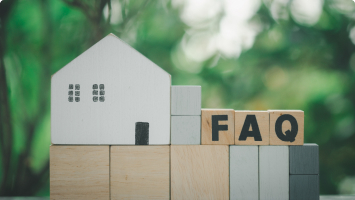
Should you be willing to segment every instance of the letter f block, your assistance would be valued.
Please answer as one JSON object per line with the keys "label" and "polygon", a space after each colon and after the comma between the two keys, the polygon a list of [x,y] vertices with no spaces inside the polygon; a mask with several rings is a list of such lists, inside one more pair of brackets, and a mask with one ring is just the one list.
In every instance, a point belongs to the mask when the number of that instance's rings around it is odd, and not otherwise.
{"label": "letter f block", "polygon": [[232,145],[234,144],[234,110],[230,109],[202,109],[201,116],[201,145],[207,144]]}

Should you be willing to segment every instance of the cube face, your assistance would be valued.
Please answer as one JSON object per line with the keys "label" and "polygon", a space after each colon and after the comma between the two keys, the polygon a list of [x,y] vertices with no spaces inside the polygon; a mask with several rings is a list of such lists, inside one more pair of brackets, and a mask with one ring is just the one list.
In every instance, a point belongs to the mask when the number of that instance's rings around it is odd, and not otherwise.
{"label": "cube face", "polygon": [[110,183],[111,191],[111,199],[169,199],[170,180],[169,176],[170,172],[169,166],[170,152],[170,146],[111,146],[111,185]]}
{"label": "cube face", "polygon": [[300,110],[269,110],[270,116],[270,145],[303,145],[304,141],[304,112]]}
{"label": "cube face", "polygon": [[202,109],[201,116],[201,144],[209,144],[230,145],[234,145],[234,110],[230,109]]}
{"label": "cube face", "polygon": [[51,199],[109,199],[109,146],[50,146],[50,195]]}
{"label": "cube face", "polygon": [[201,142],[201,116],[172,116],[171,119],[171,144],[176,145],[199,145]]}
{"label": "cube face", "polygon": [[258,146],[230,146],[230,199],[238,199],[259,200],[259,163],[258,159],[259,155],[259,151]]}
{"label": "cube face", "polygon": [[297,200],[301,199],[304,200],[314,200],[319,199],[319,175],[290,175],[290,200]]}
{"label": "cube face", "polygon": [[235,111],[235,145],[269,145],[269,112],[265,111]]}
{"label": "cube face", "polygon": [[225,199],[229,199],[229,149],[227,145],[171,145],[171,199]]}
{"label": "cube face", "polygon": [[172,86],[171,89],[171,115],[201,115],[201,86]]}
{"label": "cube face", "polygon": [[259,146],[259,170],[260,200],[268,200],[272,199],[279,200],[284,200],[289,199],[289,146]]}
{"label": "cube face", "polygon": [[289,150],[290,164],[290,174],[319,174],[319,148],[317,144],[305,144],[302,146],[290,146]]}

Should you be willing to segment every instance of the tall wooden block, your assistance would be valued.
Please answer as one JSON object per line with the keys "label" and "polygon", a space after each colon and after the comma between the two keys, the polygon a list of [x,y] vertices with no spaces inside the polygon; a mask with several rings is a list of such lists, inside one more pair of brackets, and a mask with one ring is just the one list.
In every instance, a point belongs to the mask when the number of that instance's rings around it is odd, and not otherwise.
{"label": "tall wooden block", "polygon": [[201,120],[201,144],[217,144],[234,145],[234,110],[230,109],[202,109]]}
{"label": "tall wooden block", "polygon": [[290,146],[289,150],[290,168],[290,174],[319,174],[319,148],[317,144],[305,144],[302,146]]}
{"label": "tall wooden block", "polygon": [[171,145],[171,200],[180,199],[184,200],[187,199],[229,199],[229,149],[227,145]]}
{"label": "tall wooden block", "polygon": [[171,86],[171,115],[201,115],[201,86]]}
{"label": "tall wooden block", "polygon": [[199,145],[201,142],[201,116],[171,116],[171,144],[181,145],[185,145],[189,144],[194,145]]}
{"label": "tall wooden block", "polygon": [[230,146],[230,199],[233,200],[239,200],[237,199],[244,200],[246,199],[251,200],[259,200],[259,163],[258,159],[259,155],[259,151],[258,146]]}
{"label": "tall wooden block", "polygon": [[259,146],[259,166],[260,200],[271,200],[269,199],[278,200],[285,200],[289,199],[289,146]]}
{"label": "tall wooden block", "polygon": [[304,141],[304,112],[300,110],[269,110],[270,116],[270,145],[303,145]]}
{"label": "tall wooden block", "polygon": [[50,148],[50,199],[56,199],[109,199],[109,146],[52,146]]}
{"label": "tall wooden block", "polygon": [[235,145],[269,145],[269,112],[265,111],[235,111]]}
{"label": "tall wooden block", "polygon": [[111,164],[110,168],[111,172],[111,199],[169,199],[170,187],[170,182],[169,178],[170,174],[169,164],[170,146],[111,146]]}
{"label": "tall wooden block", "polygon": [[319,175],[290,175],[290,200],[319,200]]}

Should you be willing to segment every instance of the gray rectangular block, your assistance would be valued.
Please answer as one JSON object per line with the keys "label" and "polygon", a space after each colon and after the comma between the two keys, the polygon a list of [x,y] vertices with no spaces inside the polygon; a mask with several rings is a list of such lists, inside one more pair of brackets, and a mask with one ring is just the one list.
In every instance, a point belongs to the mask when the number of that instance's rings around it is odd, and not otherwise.
{"label": "gray rectangular block", "polygon": [[171,115],[201,115],[201,86],[172,86],[171,89]]}
{"label": "gray rectangular block", "polygon": [[200,145],[201,143],[201,116],[171,116],[171,144],[178,145]]}
{"label": "gray rectangular block", "polygon": [[252,200],[259,200],[259,176],[258,172],[259,162],[258,160],[259,154],[258,146],[230,146],[230,200],[246,200],[244,199]]}
{"label": "gray rectangular block", "polygon": [[302,146],[290,146],[289,152],[290,162],[290,174],[319,174],[319,146],[316,144],[305,144]]}
{"label": "gray rectangular block", "polygon": [[319,200],[319,175],[290,175],[290,200]]}
{"label": "gray rectangular block", "polygon": [[259,183],[260,187],[259,192],[260,196],[260,200],[289,200],[289,146],[259,146]]}

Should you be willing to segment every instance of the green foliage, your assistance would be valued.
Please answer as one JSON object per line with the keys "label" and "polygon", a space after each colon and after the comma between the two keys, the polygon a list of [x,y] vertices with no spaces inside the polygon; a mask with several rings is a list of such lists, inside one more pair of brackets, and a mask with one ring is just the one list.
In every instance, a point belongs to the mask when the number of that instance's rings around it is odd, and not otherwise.
{"label": "green foliage", "polygon": [[[104,0],[93,1],[77,0],[34,0],[30,1],[18,0],[4,0],[0,5],[0,182],[0,195],[10,196],[33,195],[49,196],[50,100],[50,76],[60,69],[106,35],[112,32],[171,74],[173,85],[202,85],[202,107],[211,108],[222,108],[264,110],[271,109],[300,109],[305,111],[305,142],[320,144],[320,178],[322,194],[350,193],[355,187],[355,133],[355,48],[349,36],[354,25],[354,18],[348,13],[355,10],[353,4],[346,5],[341,11],[333,1],[325,1],[319,20],[313,25],[297,23],[294,16],[283,19],[274,19],[269,6],[262,4],[249,23],[258,22],[260,26],[251,47],[243,46],[243,50],[239,56],[226,55],[220,51],[214,51],[202,59],[197,59],[198,55],[186,53],[186,47],[191,41],[191,27],[181,18],[182,8],[166,0],[152,1]],[[219,28],[205,31],[207,35]],[[217,19],[212,22],[220,25]]]}

